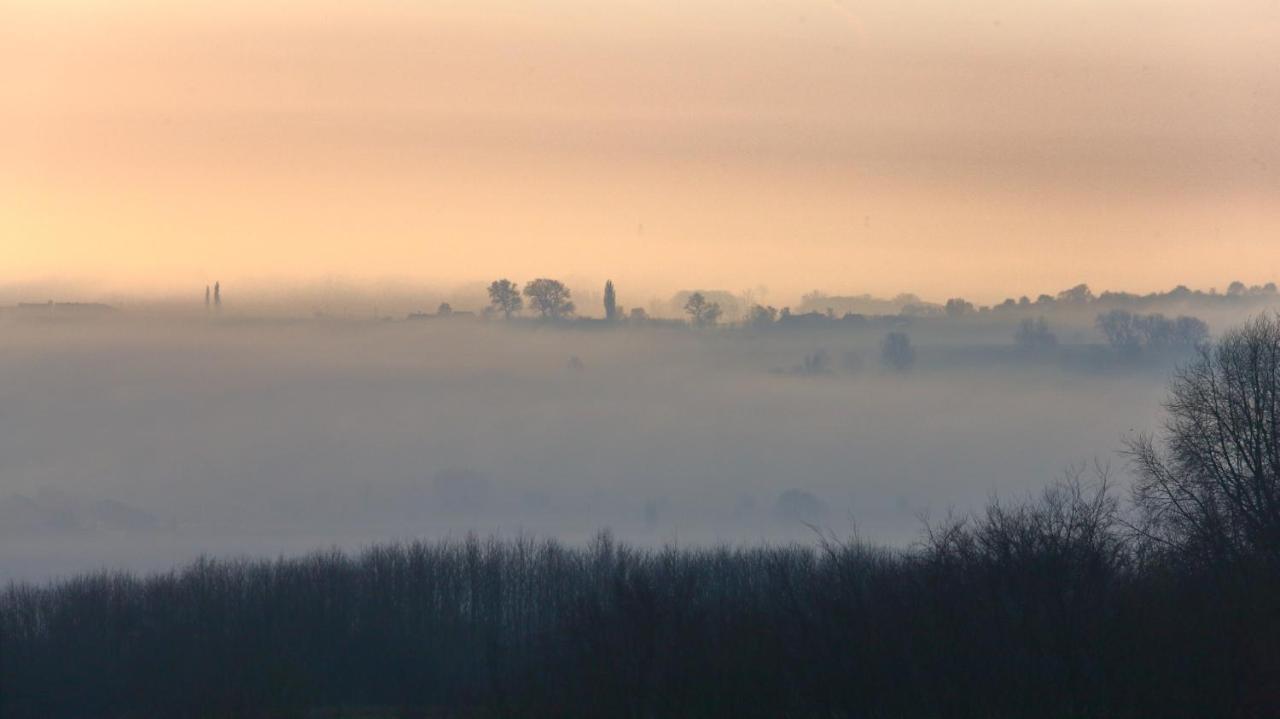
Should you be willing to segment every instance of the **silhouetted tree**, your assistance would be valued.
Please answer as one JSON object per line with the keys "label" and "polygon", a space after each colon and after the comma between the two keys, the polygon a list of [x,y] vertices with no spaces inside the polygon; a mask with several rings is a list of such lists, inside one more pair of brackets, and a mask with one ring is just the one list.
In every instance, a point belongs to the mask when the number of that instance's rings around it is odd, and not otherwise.
{"label": "silhouetted tree", "polygon": [[523,302],[518,285],[509,280],[504,278],[491,283],[488,288],[490,303],[494,310],[502,312],[506,319],[510,319],[511,315],[522,310]]}
{"label": "silhouetted tree", "polygon": [[605,285],[603,302],[605,311],[605,316],[608,321],[616,321],[619,317],[619,311],[616,302],[615,288],[611,280],[607,280]]}
{"label": "silhouetted tree", "polygon": [[684,311],[689,314],[691,323],[695,326],[700,327],[714,325],[718,320],[722,312],[720,305],[714,302],[708,302],[700,292],[693,292],[684,304]]}
{"label": "silhouetted tree", "polygon": [[958,318],[973,313],[975,310],[973,304],[961,298],[948,299],[943,310],[947,316],[953,318]]}
{"label": "silhouetted tree", "polygon": [[529,298],[531,307],[540,313],[543,318],[557,319],[573,314],[575,308],[571,298],[570,290],[562,283],[553,279],[540,278],[528,283],[524,290],[524,295]]}
{"label": "silhouetted tree", "polygon": [[215,282],[214,289],[214,303],[216,307],[220,308],[222,303],[220,289],[220,282]]}
{"label": "silhouetted tree", "polygon": [[1059,292],[1057,296],[1057,301],[1069,304],[1085,304],[1094,300],[1094,296],[1088,285],[1082,283],[1066,290]]}
{"label": "silhouetted tree", "polygon": [[897,371],[907,371],[912,367],[915,361],[915,352],[906,333],[896,331],[887,333],[882,342],[881,357],[885,365]]}
{"label": "silhouetted tree", "polygon": [[771,306],[764,306],[757,304],[752,306],[749,311],[748,320],[750,326],[760,329],[764,329],[770,327],[776,321],[778,313],[777,309]]}
{"label": "silhouetted tree", "polygon": [[442,316],[448,316],[452,314],[452,309],[451,305],[447,302],[441,302],[437,309],[437,315]]}
{"label": "silhouetted tree", "polygon": [[1183,555],[1210,561],[1261,553],[1280,568],[1280,315],[1263,315],[1243,327],[1229,331],[1213,347],[1202,347],[1197,358],[1176,372],[1165,407],[1169,414],[1159,442],[1147,433],[1128,444],[1138,472],[1133,497],[1144,518],[1140,528],[1146,538]]}

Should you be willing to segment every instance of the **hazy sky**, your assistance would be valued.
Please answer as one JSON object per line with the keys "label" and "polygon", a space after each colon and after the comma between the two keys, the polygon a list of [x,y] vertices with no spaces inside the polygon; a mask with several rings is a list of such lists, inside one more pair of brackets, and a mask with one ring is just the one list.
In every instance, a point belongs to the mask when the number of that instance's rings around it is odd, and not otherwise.
{"label": "hazy sky", "polygon": [[1280,279],[1280,7],[1276,0],[1105,2],[743,0],[250,2],[4,0],[0,22],[0,284],[63,276],[156,290],[251,278],[400,278],[461,283],[503,275],[605,278],[656,292],[696,286],[737,290],[767,284],[771,302],[806,291],[959,294],[983,301],[1088,282],[1096,288],[1155,289],[1185,283],[1205,287]]}

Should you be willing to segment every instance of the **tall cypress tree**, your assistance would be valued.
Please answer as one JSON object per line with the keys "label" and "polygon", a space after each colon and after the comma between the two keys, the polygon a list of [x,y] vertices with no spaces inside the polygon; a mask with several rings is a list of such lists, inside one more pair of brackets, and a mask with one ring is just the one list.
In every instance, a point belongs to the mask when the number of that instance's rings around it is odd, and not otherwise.
{"label": "tall cypress tree", "polygon": [[607,320],[614,321],[618,319],[617,314],[616,296],[614,286],[611,280],[607,280],[604,290],[604,306]]}

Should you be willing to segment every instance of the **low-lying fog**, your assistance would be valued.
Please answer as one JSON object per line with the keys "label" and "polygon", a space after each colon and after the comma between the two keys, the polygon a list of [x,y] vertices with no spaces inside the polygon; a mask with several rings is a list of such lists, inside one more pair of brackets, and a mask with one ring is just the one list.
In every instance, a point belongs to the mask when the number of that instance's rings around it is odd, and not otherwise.
{"label": "low-lying fog", "polygon": [[[1168,362],[1115,366],[1089,359],[1089,331],[1062,331],[1058,355],[1036,359],[1016,354],[1010,325],[983,329],[966,346],[953,334],[907,328],[919,359],[910,373],[895,373],[880,366],[881,325],[854,331],[785,332],[667,327],[591,328],[437,319],[398,322],[150,318],[118,313],[111,318],[39,322],[0,320],[0,578],[43,577],[89,568],[162,568],[202,553],[262,555],[401,538],[459,535],[471,531],[552,535],[575,542],[607,527],[621,538],[642,543],[810,539],[812,524],[878,541],[905,544],[918,535],[921,515],[975,509],[994,492],[1010,497],[1037,490],[1072,464],[1102,458],[1120,469],[1123,436],[1157,425]],[[818,349],[825,349],[831,372],[814,376],[792,370]]]}

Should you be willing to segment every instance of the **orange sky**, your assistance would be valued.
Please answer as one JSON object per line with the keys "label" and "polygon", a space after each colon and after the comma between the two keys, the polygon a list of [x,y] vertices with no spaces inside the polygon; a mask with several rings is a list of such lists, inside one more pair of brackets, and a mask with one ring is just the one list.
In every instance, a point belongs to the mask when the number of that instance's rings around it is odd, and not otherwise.
{"label": "orange sky", "polygon": [[1274,0],[1216,2],[859,2],[839,0],[640,0],[281,2],[6,0],[0,11],[0,286],[57,277],[162,293],[213,280],[405,279],[454,284],[500,276],[605,279],[656,294],[690,286],[739,290],[765,284],[769,301],[785,302],[815,287],[834,293],[915,291],[932,300],[958,294],[982,301],[1075,285],[1137,290],[1280,280],[1280,7]]}

